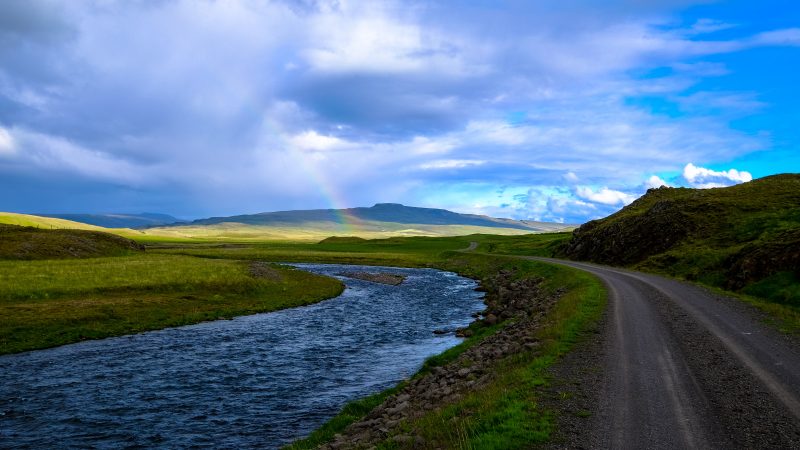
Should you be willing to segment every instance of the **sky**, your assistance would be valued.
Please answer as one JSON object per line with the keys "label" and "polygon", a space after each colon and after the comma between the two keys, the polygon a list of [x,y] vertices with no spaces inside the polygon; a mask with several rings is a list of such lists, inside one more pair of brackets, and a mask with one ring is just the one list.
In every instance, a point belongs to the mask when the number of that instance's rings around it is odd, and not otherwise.
{"label": "sky", "polygon": [[390,202],[519,219],[579,223],[613,213],[651,188],[663,185],[705,188],[726,186],[777,173],[800,171],[800,1],[584,0],[501,1],[203,0],[112,1],[7,0],[0,2],[0,211],[35,213],[159,212],[191,218],[294,209],[355,207]]}

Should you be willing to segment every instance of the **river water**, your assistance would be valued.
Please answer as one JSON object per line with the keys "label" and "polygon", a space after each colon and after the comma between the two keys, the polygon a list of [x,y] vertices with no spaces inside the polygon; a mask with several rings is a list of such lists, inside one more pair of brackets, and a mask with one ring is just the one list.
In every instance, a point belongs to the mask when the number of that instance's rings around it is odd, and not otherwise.
{"label": "river water", "polygon": [[[84,342],[56,348],[0,357],[0,448],[178,448],[193,447],[236,448],[275,448],[307,434],[337,413],[344,403],[386,389],[417,371],[426,357],[436,354],[460,342],[453,334],[433,335],[435,329],[452,329],[470,323],[472,313],[483,309],[482,294],[474,291],[476,282],[447,272],[425,269],[378,268],[361,266],[297,264],[302,269],[339,278],[348,286],[341,296],[309,306],[115,338]],[[406,275],[406,280],[397,287],[341,277],[338,273],[355,271],[382,272]]]}

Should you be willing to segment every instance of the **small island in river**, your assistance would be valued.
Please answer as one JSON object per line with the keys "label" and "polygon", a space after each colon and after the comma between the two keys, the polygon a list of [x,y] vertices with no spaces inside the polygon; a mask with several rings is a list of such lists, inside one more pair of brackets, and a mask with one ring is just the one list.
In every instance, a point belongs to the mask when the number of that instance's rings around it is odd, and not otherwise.
{"label": "small island in river", "polygon": [[344,272],[339,274],[340,276],[378,283],[397,286],[403,282],[406,277],[402,275],[383,273],[353,272]]}

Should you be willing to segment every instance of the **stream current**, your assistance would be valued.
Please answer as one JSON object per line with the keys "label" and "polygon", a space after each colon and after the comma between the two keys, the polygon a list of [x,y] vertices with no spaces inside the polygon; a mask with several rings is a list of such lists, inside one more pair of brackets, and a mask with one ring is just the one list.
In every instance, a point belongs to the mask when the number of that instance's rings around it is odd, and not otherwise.
{"label": "stream current", "polygon": [[[482,294],[473,290],[478,285],[472,280],[439,270],[370,267],[345,265],[295,264],[298,268],[343,279],[347,287],[341,296],[308,306],[132,335],[87,342],[0,357],[0,448],[170,448],[203,447],[226,448],[276,448],[308,434],[338,412],[345,403],[388,388],[417,371],[425,359],[461,342],[452,334],[434,335],[432,331],[468,325],[471,313],[483,310]],[[397,287],[343,277],[337,274],[358,271],[401,274],[407,279]]]}

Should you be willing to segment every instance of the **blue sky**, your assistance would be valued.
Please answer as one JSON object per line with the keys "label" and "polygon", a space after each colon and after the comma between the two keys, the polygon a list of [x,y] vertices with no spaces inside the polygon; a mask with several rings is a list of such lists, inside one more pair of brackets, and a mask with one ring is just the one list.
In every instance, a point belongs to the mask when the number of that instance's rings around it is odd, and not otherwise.
{"label": "blue sky", "polygon": [[0,210],[22,212],[164,212],[187,218],[289,209],[363,206],[378,202],[395,202],[522,219],[577,222],[608,215],[659,184],[709,188],[782,172],[800,172],[800,4],[790,1],[619,0],[404,2],[356,1],[23,1],[0,1]]}

